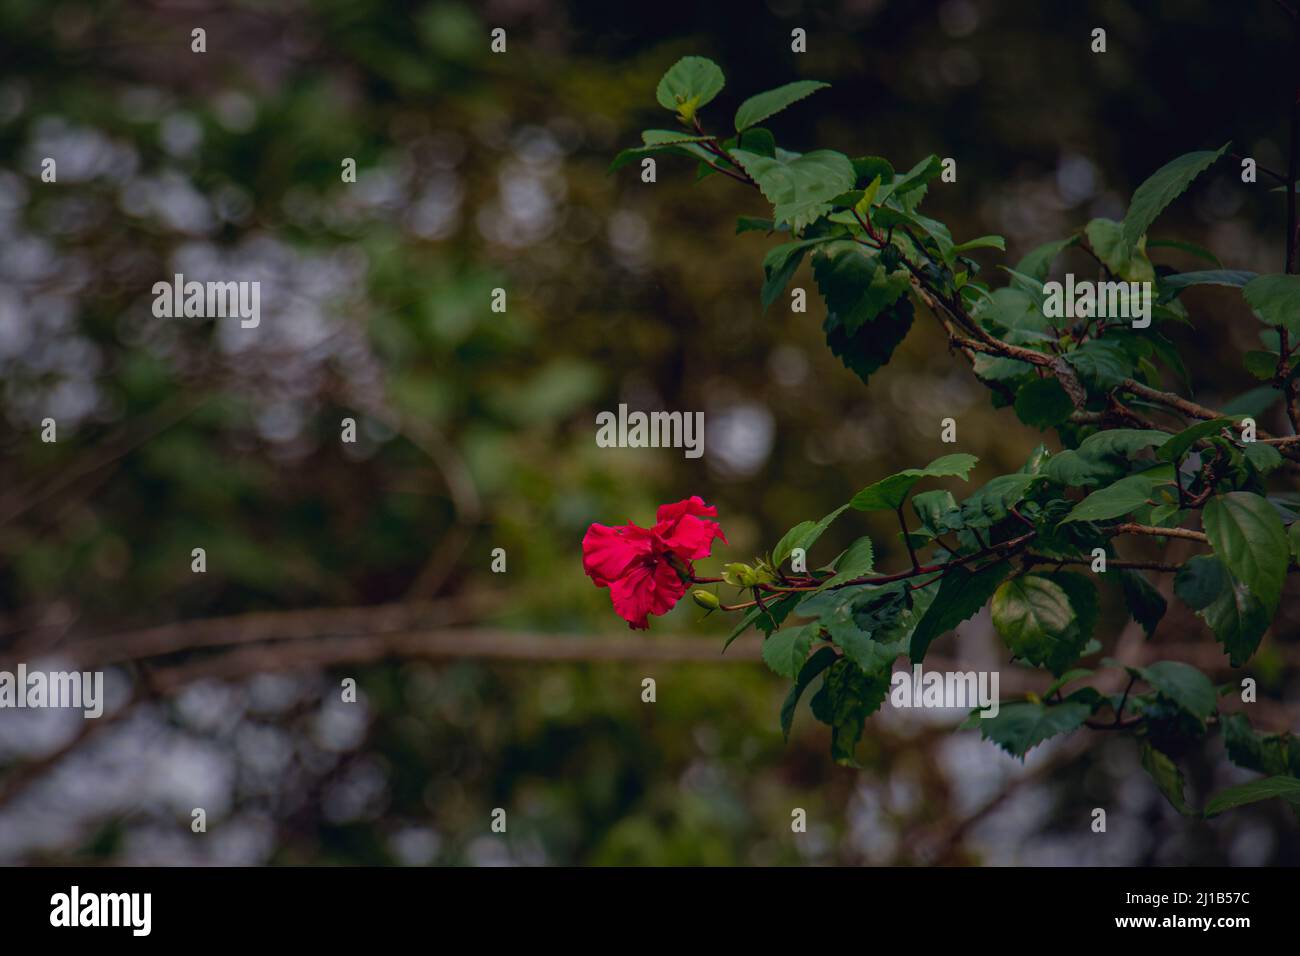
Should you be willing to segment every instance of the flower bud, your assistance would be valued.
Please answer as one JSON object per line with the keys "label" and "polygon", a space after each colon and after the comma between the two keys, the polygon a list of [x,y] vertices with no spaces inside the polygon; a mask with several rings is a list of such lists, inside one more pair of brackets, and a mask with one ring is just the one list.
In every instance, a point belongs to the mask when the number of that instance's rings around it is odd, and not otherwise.
{"label": "flower bud", "polygon": [[696,604],[707,610],[715,610],[719,608],[720,604],[719,598],[712,592],[702,589],[697,589],[692,592],[692,597]]}
{"label": "flower bud", "polygon": [[731,563],[723,566],[722,575],[724,582],[735,587],[746,588],[754,586],[755,580],[754,569],[743,563]]}

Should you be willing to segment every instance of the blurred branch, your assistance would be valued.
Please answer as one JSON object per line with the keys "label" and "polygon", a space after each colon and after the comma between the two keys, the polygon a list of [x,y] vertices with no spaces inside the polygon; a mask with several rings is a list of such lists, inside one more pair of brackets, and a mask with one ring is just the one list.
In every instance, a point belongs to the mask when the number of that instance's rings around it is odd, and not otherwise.
{"label": "blurred branch", "polygon": [[[144,661],[155,662],[150,677],[159,693],[169,693],[192,681],[205,678],[237,679],[271,671],[370,663],[386,659],[474,659],[552,663],[651,662],[713,662],[752,661],[758,659],[762,641],[755,634],[735,641],[724,656],[714,637],[648,637],[625,634],[605,636],[520,631],[460,623],[477,610],[467,602],[445,601],[260,613],[186,622],[65,643],[58,652],[67,666],[90,668]],[[1213,672],[1233,672],[1219,646],[1208,642],[1148,643],[1131,623],[1121,637],[1122,660],[1138,665],[1161,659],[1183,660]],[[1013,693],[1044,689],[1049,676],[1036,668],[1003,667],[1003,688]],[[971,665],[959,660],[935,658],[926,662],[938,670],[963,670]],[[224,651],[169,665],[159,659],[196,651]],[[1287,667],[1300,667],[1300,648],[1278,648]],[[0,669],[12,669],[19,658],[12,653],[0,662]],[[486,595],[475,604],[490,605],[496,598]]]}
{"label": "blurred branch", "polygon": [[456,515],[452,527],[439,535],[425,563],[413,580],[405,595],[410,600],[427,597],[436,593],[466,549],[482,517],[482,502],[471,471],[457,448],[439,429],[427,424],[413,422],[378,398],[351,395],[342,397],[406,439],[429,459],[442,475]]}
{"label": "blurred branch", "polygon": [[[1285,175],[1261,165],[1256,162],[1256,168],[1259,172],[1263,173],[1281,184],[1286,184],[1288,181]],[[1228,154],[1231,159],[1240,163],[1251,157],[1247,157],[1242,154],[1234,152]]]}
{"label": "blurred branch", "polygon": [[189,394],[160,404],[143,417],[135,427],[122,429],[69,464],[59,464],[56,475],[47,475],[29,482],[27,489],[12,493],[0,500],[0,525],[14,520],[35,506],[59,494],[85,477],[106,468],[184,419],[212,398],[211,394]]}
{"label": "blurred branch", "polygon": [[1002,807],[1015,795],[1025,789],[1044,782],[1082,755],[1091,746],[1087,735],[1077,734],[1057,744],[1051,756],[1025,772],[1008,780],[996,794],[972,812],[958,819],[944,830],[936,833],[914,835],[908,842],[918,847],[926,863],[961,862],[954,857],[973,828]]}
{"label": "blurred branch", "polygon": [[[187,621],[68,642],[58,649],[60,658],[81,669],[214,648],[229,647],[265,641],[311,640],[328,637],[387,634],[419,627],[442,626],[464,620],[496,599],[485,596],[479,599],[463,598],[433,602],[404,602],[358,607],[329,607],[253,613]],[[0,659],[0,670],[10,669],[37,649],[19,643]]]}
{"label": "blurred branch", "polygon": [[647,639],[632,635],[612,637],[530,633],[483,628],[450,628],[446,629],[280,643],[243,648],[203,660],[154,671],[153,678],[160,691],[169,694],[194,681],[204,679],[235,680],[259,674],[304,668],[373,663],[388,659],[482,659],[543,663],[707,663],[755,662],[759,657],[760,643],[756,638],[735,641],[724,656],[716,640],[696,638],[667,638]]}

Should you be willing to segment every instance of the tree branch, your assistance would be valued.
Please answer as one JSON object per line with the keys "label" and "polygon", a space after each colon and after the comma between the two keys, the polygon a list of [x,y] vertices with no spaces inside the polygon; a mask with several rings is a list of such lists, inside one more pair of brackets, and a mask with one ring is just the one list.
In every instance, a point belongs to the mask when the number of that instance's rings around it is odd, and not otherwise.
{"label": "tree branch", "polygon": [[1125,523],[1118,526],[1113,530],[1117,534],[1132,534],[1163,537],[1181,538],[1196,541],[1203,543],[1208,543],[1208,537],[1202,532],[1176,527],[1160,527],[1143,525],[1135,523]]}

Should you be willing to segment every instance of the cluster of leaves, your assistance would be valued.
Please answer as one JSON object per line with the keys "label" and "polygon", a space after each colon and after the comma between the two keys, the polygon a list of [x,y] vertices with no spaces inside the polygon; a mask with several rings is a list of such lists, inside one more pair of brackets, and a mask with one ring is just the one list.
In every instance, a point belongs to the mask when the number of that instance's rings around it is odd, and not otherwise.
{"label": "cluster of leaves", "polygon": [[[1222,729],[1233,761],[1268,776],[1210,799],[1203,812],[1212,814],[1251,800],[1283,795],[1300,812],[1300,746],[1288,737],[1261,736],[1242,715],[1219,716],[1219,691],[1199,669],[1171,660],[1136,669],[1098,655],[1099,581],[1114,589],[1149,636],[1166,613],[1166,602],[1145,571],[1176,571],[1174,593],[1207,623],[1235,668],[1250,660],[1277,611],[1284,581],[1300,549],[1300,498],[1269,492],[1265,482],[1299,447],[1258,430],[1253,419],[1283,395],[1293,411],[1300,336],[1300,277],[1226,270],[1210,253],[1191,244],[1147,239],[1157,216],[1229,149],[1189,153],[1162,167],[1136,190],[1123,221],[1096,218],[1076,233],[1030,252],[993,290],[969,251],[1006,248],[1000,235],[956,242],[948,227],[918,209],[943,165],[932,155],[901,172],[880,156],[852,158],[831,149],[800,153],[780,148],[763,122],[826,85],[801,80],[744,100],[726,137],[706,133],[699,112],[724,88],[723,72],[706,58],[684,57],[659,82],[658,102],[676,115],[681,130],[646,130],[641,146],[621,152],[613,168],[652,154],[683,156],[697,162],[698,179],[721,174],[756,188],[773,205],[771,219],[741,218],[736,231],[782,235],[763,260],[762,305],[778,299],[806,255],[827,310],[824,328],[828,347],[865,382],[890,359],[921,307],[933,313],[998,406],[1010,406],[1028,426],[1054,429],[1064,450],[1039,446],[1018,472],[993,478],[960,501],[947,489],[914,490],[928,478],[967,478],[978,461],[956,453],[874,482],[822,519],[800,522],[754,565],[727,565],[722,579],[753,598],[723,609],[746,612],[730,639],[753,627],[764,632],[763,660],[794,683],[780,715],[787,736],[799,701],[819,677],[810,710],[832,729],[832,756],[850,765],[865,722],[889,694],[892,665],[902,655],[921,663],[933,641],[989,605],[993,622],[1013,658],[1053,675],[1047,693],[1004,704],[996,718],[974,714],[968,724],[1017,757],[1049,738],[1086,726],[1125,730],[1142,739],[1145,767],[1177,809],[1190,814],[1175,758],[1212,728]],[[1225,410],[1209,410],[1159,388],[1165,374],[1186,382],[1186,369],[1162,325],[1191,322],[1179,294],[1200,283],[1237,286],[1261,321],[1261,349],[1245,356],[1246,367],[1268,384]],[[1094,257],[1102,280],[1153,283],[1152,324],[1142,329],[1095,315],[1049,319],[1044,285],[1056,256],[1075,245]],[[795,571],[833,520],[850,510],[894,512],[912,566],[896,574],[876,571],[872,540],[863,536],[823,568]],[[1176,567],[1122,560],[1113,544],[1122,535],[1188,538],[1209,549]],[[1203,256],[1213,269],[1179,273],[1150,259],[1163,246]],[[1084,682],[1103,667],[1128,671],[1124,694],[1107,695]]]}

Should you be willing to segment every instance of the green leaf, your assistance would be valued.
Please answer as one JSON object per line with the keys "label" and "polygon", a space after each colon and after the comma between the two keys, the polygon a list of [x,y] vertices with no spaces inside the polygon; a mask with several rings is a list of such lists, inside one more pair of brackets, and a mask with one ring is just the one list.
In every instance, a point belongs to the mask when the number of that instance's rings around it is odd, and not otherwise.
{"label": "green leaf", "polygon": [[844,651],[844,655],[867,673],[888,675],[894,661],[905,651],[916,603],[904,586],[898,583],[882,587],[866,586],[855,589],[848,599],[835,602],[820,614],[819,623],[825,630],[828,637]]}
{"label": "green leaf", "polygon": [[839,659],[833,648],[824,645],[810,657],[800,670],[794,684],[783,705],[780,714],[780,720],[783,737],[787,742],[798,702],[806,689],[815,678]]}
{"label": "green leaf", "polygon": [[684,156],[697,159],[703,162],[710,161],[713,156],[696,143],[692,142],[680,142],[675,144],[653,145],[625,149],[619,152],[608,168],[608,172],[613,172],[642,156],[663,153]]}
{"label": "green leaf", "polygon": [[1149,523],[1155,527],[1170,528],[1178,527],[1187,515],[1181,508],[1171,492],[1160,496],[1160,503],[1152,507],[1149,518]]}
{"label": "green leaf", "polygon": [[1045,577],[1031,574],[1017,577],[1003,583],[993,595],[990,607],[994,626],[1014,655],[1036,665],[1047,666],[1057,674],[1075,660],[1088,639],[1080,633],[1078,618],[1064,588]]}
{"label": "green leaf", "polygon": [[1085,234],[1092,249],[1111,272],[1125,281],[1154,281],[1156,277],[1154,268],[1147,258],[1142,243],[1129,244],[1124,240],[1122,224],[1109,219],[1098,218],[1090,221],[1085,228]]}
{"label": "green leaf", "polygon": [[1194,610],[1200,610],[1206,607],[1219,597],[1229,581],[1230,576],[1219,558],[1212,554],[1193,556],[1175,576],[1175,594]]}
{"label": "green leaf", "polygon": [[1005,251],[1005,238],[999,235],[986,235],[957,244],[953,248],[953,253],[964,253],[975,249],[990,248]]}
{"label": "green leaf", "polygon": [[851,507],[861,511],[894,510],[901,505],[913,486],[924,477],[959,477],[966,481],[970,470],[979,462],[977,457],[964,453],[956,453],[939,457],[921,469],[907,469],[879,481],[863,489],[850,502]]}
{"label": "green leaf", "polygon": [[742,216],[737,218],[736,235],[754,231],[769,233],[775,231],[775,225],[772,220],[758,217]]}
{"label": "green leaf", "polygon": [[1279,357],[1277,353],[1259,350],[1246,351],[1243,357],[1243,364],[1246,370],[1257,379],[1266,381],[1273,378],[1277,370]]}
{"label": "green leaf", "polygon": [[1300,333],[1300,275],[1272,274],[1257,277],[1244,286],[1243,295],[1246,301],[1264,323],[1273,326],[1282,326],[1292,333]]}
{"label": "green leaf", "polygon": [[1161,461],[1176,462],[1197,442],[1234,424],[1234,419],[1225,417],[1199,422],[1187,428],[1170,438],[1157,449],[1157,456]]}
{"label": "green leaf", "polygon": [[761,302],[765,311],[782,295],[808,248],[827,241],[827,238],[814,238],[781,244],[769,250],[763,261],[764,282],[761,294]]}
{"label": "green leaf", "polygon": [[830,200],[852,189],[854,184],[854,171],[851,162],[841,153],[829,150],[819,150],[791,158],[771,158],[735,148],[730,154],[755,181],[763,194],[774,206],[774,219],[778,222],[788,222],[793,232],[797,232],[830,209]]}
{"label": "green leaf", "polygon": [[1190,559],[1175,576],[1175,593],[1207,623],[1227,652],[1233,667],[1240,667],[1250,658],[1271,621],[1271,614],[1247,586],[1234,578],[1216,555],[1197,555]]}
{"label": "green leaf", "polygon": [[1083,440],[1077,449],[1080,454],[1093,457],[1116,455],[1128,457],[1143,449],[1162,445],[1171,437],[1168,433],[1152,429],[1112,429],[1098,432]]}
{"label": "green leaf", "polygon": [[851,506],[858,510],[866,511],[879,510],[893,510],[900,506],[913,486],[921,479],[922,475],[912,474],[917,469],[909,469],[876,482],[858,492],[850,502]]}
{"label": "green leaf", "polygon": [[1005,382],[1012,385],[1028,378],[1034,374],[1033,366],[1022,361],[999,357],[995,357],[982,353],[975,353],[973,368],[975,376],[983,382]]}
{"label": "green leaf", "polygon": [[829,310],[835,313],[845,333],[850,336],[893,305],[910,287],[909,275],[903,268],[889,274],[877,256],[867,254],[855,242],[835,241],[819,249],[813,260],[814,277]]}
{"label": "green leaf", "polygon": [[1082,454],[1074,450],[1066,450],[1050,457],[1043,472],[1052,482],[1068,487],[1088,487],[1096,485],[1108,484],[1119,479],[1127,472],[1127,466],[1123,461],[1112,457],[1096,458]]}
{"label": "green leaf", "polygon": [[1199,285],[1214,285],[1236,287],[1245,286],[1258,275],[1251,271],[1217,269],[1182,273],[1160,277],[1159,284],[1163,291],[1180,292],[1189,287]]}
{"label": "green leaf", "polygon": [[952,493],[943,488],[915,494],[911,499],[911,505],[924,531],[935,536],[962,527],[961,511]]}
{"label": "green leaf", "polygon": [[1245,457],[1260,475],[1266,475],[1282,465],[1283,459],[1280,453],[1271,445],[1258,442],[1246,443],[1244,451]]}
{"label": "green leaf", "polygon": [[1144,680],[1160,693],[1203,723],[1217,708],[1217,696],[1213,684],[1199,669],[1185,663],[1173,661],[1160,661],[1139,669]]}
{"label": "green leaf", "polygon": [[1172,481],[1172,470],[1167,466],[1127,476],[1112,484],[1091,493],[1072,509],[1060,524],[1079,521],[1101,521],[1123,516],[1148,503],[1157,486]]}
{"label": "green leaf", "polygon": [[1227,143],[1217,151],[1198,151],[1185,154],[1164,165],[1138,187],[1133,196],[1122,225],[1122,238],[1128,249],[1136,248],[1139,240],[1164,209],[1190,186],[1195,179],[1223,155],[1231,144]]}
{"label": "green leaf", "polygon": [[776,146],[773,134],[767,129],[756,127],[744,131],[734,140],[728,140],[723,147],[727,149],[738,147],[752,153],[775,158],[776,154]]}
{"label": "green leaf", "polygon": [[1011,569],[1007,562],[1000,561],[973,572],[962,566],[953,567],[940,578],[938,593],[918,623],[911,639],[910,656],[914,663],[922,662],[929,646],[936,637],[951,630],[977,613],[990,598]]}
{"label": "green leaf", "polygon": [[1118,341],[1089,339],[1076,349],[1066,354],[1064,359],[1076,369],[1085,383],[1095,391],[1107,392],[1121,384],[1123,380],[1132,376],[1134,368],[1133,360]]}
{"label": "green leaf", "polygon": [[1039,476],[1043,475],[1045,466],[1050,457],[1051,453],[1045,444],[1040,443],[1033,449],[1018,473]]}
{"label": "green leaf", "polygon": [[1167,366],[1178,378],[1185,385],[1190,387],[1190,380],[1185,365],[1177,348],[1171,341],[1160,334],[1151,330],[1145,330],[1143,337],[1152,347],[1155,357]]}
{"label": "green leaf", "polygon": [[850,370],[866,383],[872,375],[890,360],[894,351],[907,335],[914,318],[914,308],[909,297],[902,297],[886,310],[880,313],[872,322],[865,324],[852,334],[845,331],[838,313],[829,310],[823,328],[828,348]]}
{"label": "green leaf", "polygon": [[1224,790],[1207,801],[1204,813],[1208,818],[1233,808],[1271,798],[1279,797],[1293,803],[1300,800],[1300,779],[1286,776],[1274,776],[1260,779]]}
{"label": "green leaf", "polygon": [[[1100,597],[1097,586],[1089,575],[1071,571],[1056,571],[1042,575],[1062,588],[1068,596],[1071,607],[1076,614],[1080,636],[1080,645],[1075,654],[1076,658],[1081,655],[1085,646],[1091,642],[1100,614]],[[1059,658],[1049,661],[1047,666],[1055,673],[1061,673],[1073,660],[1065,661]]]}
{"label": "green leaf", "polygon": [[803,99],[820,89],[828,87],[828,83],[806,80],[799,80],[753,96],[745,100],[736,112],[734,121],[735,129],[739,132],[754,126],[798,101]]}
{"label": "green leaf", "polygon": [[882,643],[874,639],[872,635],[862,630],[846,626],[840,626],[833,635],[836,644],[844,651],[844,656],[859,666],[867,673],[878,674],[885,672],[896,658],[906,651],[906,641],[900,641]]}
{"label": "green leaf", "polygon": [[1282,393],[1271,386],[1262,386],[1238,395],[1224,404],[1221,410],[1226,414],[1232,416],[1247,416],[1258,418],[1270,407],[1281,398]]}
{"label": "green leaf", "polygon": [[1034,297],[1036,301],[1042,301],[1044,297],[1044,284],[1042,280],[1033,277],[999,264],[998,268],[1007,273],[1010,278],[1012,288],[1026,293]]}
{"label": "green leaf", "polygon": [[880,204],[890,197],[897,197],[902,208],[907,211],[914,211],[927,190],[927,184],[942,172],[942,163],[938,156],[932,154],[919,161],[912,169],[905,173],[894,177],[892,181],[883,185],[877,198]]}
{"label": "green leaf", "polygon": [[1087,704],[1069,701],[1050,706],[1035,702],[1024,701],[1003,704],[997,717],[979,719],[978,725],[984,738],[993,741],[1013,756],[1022,758],[1033,747],[1054,736],[1076,730],[1091,715],[1091,709]]}
{"label": "green leaf", "polygon": [[904,225],[922,233],[932,241],[940,259],[949,266],[953,264],[955,256],[953,241],[948,227],[939,221],[922,215],[917,212],[896,208],[896,200],[888,206],[883,206],[877,209],[873,217],[877,225],[886,228]]}
{"label": "green leaf", "polygon": [[711,101],[723,89],[725,81],[723,73],[716,63],[706,58],[688,55],[679,60],[663,76],[657,85],[656,98],[661,107],[678,112],[686,120],[692,119],[698,109]]}
{"label": "green leaf", "polygon": [[778,675],[795,680],[807,658],[818,629],[814,626],[785,628],[771,635],[763,642],[761,654],[763,661]]}
{"label": "green leaf", "polygon": [[1150,637],[1167,610],[1167,601],[1149,582],[1141,572],[1131,569],[1119,569],[1120,578],[1124,599],[1132,618],[1142,626],[1146,635]]}
{"label": "green leaf", "polygon": [[870,213],[881,184],[881,177],[877,174],[865,188],[860,199],[854,204],[854,211],[865,219],[870,217]]}
{"label": "green leaf", "polygon": [[1017,392],[1014,407],[1017,416],[1027,425],[1041,429],[1053,428],[1068,420],[1074,409],[1073,402],[1055,377],[1049,378],[1035,378],[1024,384]]}
{"label": "green leaf", "polygon": [[872,543],[869,537],[865,536],[859,538],[840,556],[835,565],[835,575],[831,580],[837,583],[863,576],[870,573],[874,567],[874,556]]}
{"label": "green leaf", "polygon": [[1164,753],[1156,749],[1147,741],[1143,747],[1141,761],[1144,768],[1152,778],[1160,791],[1179,813],[1188,816],[1196,815],[1186,802],[1184,777],[1176,764]]}
{"label": "green leaf", "polygon": [[1052,264],[1060,253],[1069,247],[1078,244],[1080,238],[1076,235],[1067,238],[1046,243],[1034,249],[1019,261],[1016,267],[1016,271],[1034,277],[1040,282],[1045,281],[1050,272]]}
{"label": "green leaf", "polygon": [[778,568],[790,555],[794,548],[802,548],[806,553],[834,520],[848,508],[847,504],[836,509],[816,522],[809,520],[801,522],[789,530],[778,543],[773,552],[773,565]]}
{"label": "green leaf", "polygon": [[855,184],[860,188],[865,188],[874,180],[878,178],[882,184],[892,182],[895,177],[895,171],[889,161],[881,157],[872,156],[858,157],[851,160],[855,171]]}
{"label": "green leaf", "polygon": [[711,141],[712,137],[695,135],[677,131],[652,129],[643,131],[642,136],[643,143],[647,146],[670,145],[689,143],[698,143]]}
{"label": "green leaf", "polygon": [[813,592],[799,603],[797,614],[807,617],[816,617],[829,638],[848,651],[849,645],[846,639],[861,635],[877,648],[862,659],[850,655],[866,670],[877,670],[890,663],[902,652],[901,648],[891,650],[883,657],[877,652],[896,641],[898,630],[910,628],[910,617],[918,605],[927,604],[922,591],[910,592],[901,583],[883,585],[856,585],[835,590]]}
{"label": "green leaf", "polygon": [[964,526],[976,528],[991,527],[1007,517],[1009,510],[1022,500],[1030,486],[1039,478],[1035,475],[1024,472],[995,477],[965,500],[961,507],[961,516]]}
{"label": "green leaf", "polygon": [[1221,720],[1225,744],[1230,760],[1236,765],[1268,775],[1281,775],[1300,776],[1300,739],[1289,733],[1265,735],[1255,732],[1245,714],[1224,715]]}
{"label": "green leaf", "polygon": [[832,727],[832,755],[836,762],[853,765],[856,746],[861,736],[865,720],[878,709],[888,692],[889,674],[868,674],[850,660],[842,658],[829,669],[821,689],[810,702],[814,717]]}
{"label": "green leaf", "polygon": [[876,642],[890,647],[889,664],[907,649],[903,646],[896,646],[901,639],[909,638],[914,626],[931,602],[937,588],[912,590],[903,581],[881,586],[868,586],[863,594],[852,603],[852,616],[855,624],[873,637]]}
{"label": "green leaf", "polygon": [[1044,316],[1038,300],[1030,293],[1011,287],[1004,287],[996,290],[975,309],[975,317],[983,321],[990,321],[1008,330],[1046,332],[1054,328]]}
{"label": "green leaf", "polygon": [[798,603],[798,595],[792,594],[778,598],[766,600],[767,610],[757,607],[752,608],[730,634],[724,643],[723,652],[738,637],[752,626],[756,627],[768,637],[781,625]]}
{"label": "green leaf", "polygon": [[1203,526],[1215,553],[1236,579],[1246,584],[1271,615],[1280,598],[1290,554],[1286,532],[1276,511],[1263,496],[1247,492],[1231,492],[1212,497],[1203,509]]}

